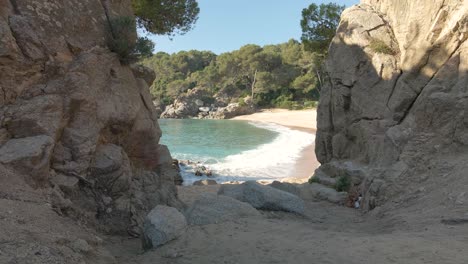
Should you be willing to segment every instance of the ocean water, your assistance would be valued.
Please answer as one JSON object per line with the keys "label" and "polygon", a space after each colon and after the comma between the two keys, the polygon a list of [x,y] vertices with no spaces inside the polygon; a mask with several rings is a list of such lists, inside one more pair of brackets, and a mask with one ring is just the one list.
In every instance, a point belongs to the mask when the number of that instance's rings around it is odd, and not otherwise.
{"label": "ocean water", "polygon": [[[261,180],[270,181],[290,177],[296,162],[304,148],[314,142],[315,136],[309,133],[290,129],[286,127],[270,123],[251,122],[236,120],[209,120],[187,119],[160,119],[159,123],[163,133],[161,144],[167,145],[173,157],[180,160],[190,160],[206,167],[212,171],[214,175],[213,179],[220,183],[232,181]],[[184,184],[191,185],[194,181],[207,178],[206,176],[200,177],[195,176],[193,167],[182,166],[182,173]]]}

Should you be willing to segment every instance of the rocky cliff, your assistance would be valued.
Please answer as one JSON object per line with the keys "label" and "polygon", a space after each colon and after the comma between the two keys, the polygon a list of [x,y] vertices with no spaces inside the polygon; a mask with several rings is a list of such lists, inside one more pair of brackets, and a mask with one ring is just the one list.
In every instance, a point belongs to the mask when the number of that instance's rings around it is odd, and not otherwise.
{"label": "rocky cliff", "polygon": [[[344,11],[336,36],[331,44],[327,61],[328,83],[322,92],[318,112],[318,126],[316,154],[322,165],[317,172],[332,178],[341,177],[350,177],[355,189],[364,195],[364,208],[368,210],[391,201],[397,205],[412,195],[416,197],[418,192],[436,191],[443,188],[460,196],[468,181],[462,172],[468,168],[464,161],[468,155],[468,41],[468,2],[457,0],[362,0],[360,4]],[[443,200],[453,194],[445,192]]]}
{"label": "rocky cliff", "polygon": [[154,79],[154,75],[143,68],[122,65],[117,55],[109,51],[106,44],[110,18],[132,15],[131,0],[58,0],[44,1],[22,0],[0,0],[0,163],[16,171],[17,175],[25,175],[24,180],[32,187],[46,190],[51,204],[59,212],[97,227],[104,232],[138,235],[143,216],[157,204],[178,205],[174,181],[177,173],[171,164],[172,160],[167,147],[159,144],[161,134],[148,86]]}

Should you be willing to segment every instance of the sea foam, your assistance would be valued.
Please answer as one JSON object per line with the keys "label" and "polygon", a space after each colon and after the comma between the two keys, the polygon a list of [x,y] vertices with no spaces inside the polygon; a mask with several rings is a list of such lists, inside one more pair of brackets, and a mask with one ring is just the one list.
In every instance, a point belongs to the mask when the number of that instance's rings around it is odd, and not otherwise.
{"label": "sea foam", "polygon": [[[262,180],[269,181],[278,180],[293,176],[294,167],[304,148],[314,143],[315,139],[314,134],[291,129],[277,124],[262,122],[248,122],[251,124],[260,128],[266,129],[277,132],[278,136],[271,142],[266,144],[260,145],[254,149],[242,152],[238,154],[228,156],[220,160],[208,162],[202,160],[200,163],[212,170],[215,176],[214,179],[219,183],[233,181]],[[195,181],[202,178],[193,176],[193,168],[188,170],[183,170],[184,184],[190,185]]]}

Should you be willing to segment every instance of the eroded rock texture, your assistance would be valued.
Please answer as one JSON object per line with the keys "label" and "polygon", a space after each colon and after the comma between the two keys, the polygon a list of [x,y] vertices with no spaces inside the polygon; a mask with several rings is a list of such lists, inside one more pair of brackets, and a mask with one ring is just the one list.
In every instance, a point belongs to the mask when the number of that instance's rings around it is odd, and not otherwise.
{"label": "eroded rock texture", "polygon": [[438,157],[455,154],[459,156],[466,153],[468,141],[468,81],[468,1],[438,0],[428,2],[424,0],[362,0],[361,4],[347,9],[344,13],[336,36],[331,45],[327,65],[329,81],[322,91],[318,115],[318,126],[316,154],[322,165],[318,171],[332,177],[351,177],[354,184],[364,196],[364,209],[371,209],[386,202],[413,183],[421,181],[421,174],[440,178],[451,166],[441,163]]}
{"label": "eroded rock texture", "polygon": [[145,214],[158,204],[178,205],[174,181],[177,172],[172,168],[172,160],[166,147],[158,144],[161,135],[148,87],[155,75],[138,67],[130,67],[121,64],[116,54],[109,51],[106,44],[109,19],[113,17],[133,15],[129,0],[67,0],[35,1],[0,0],[0,162],[8,166],[27,174],[29,184],[38,188],[60,187],[54,192],[73,202],[71,206],[59,209],[95,224],[105,231],[113,233],[129,233],[137,235]]}

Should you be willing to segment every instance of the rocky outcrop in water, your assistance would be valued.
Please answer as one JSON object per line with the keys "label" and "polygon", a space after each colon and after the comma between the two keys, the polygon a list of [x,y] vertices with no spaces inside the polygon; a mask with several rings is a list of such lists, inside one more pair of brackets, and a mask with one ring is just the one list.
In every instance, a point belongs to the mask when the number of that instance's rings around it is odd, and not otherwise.
{"label": "rocky outcrop in water", "polygon": [[162,118],[189,118],[212,119],[228,119],[240,115],[251,114],[255,112],[255,108],[251,101],[250,96],[245,99],[243,104],[239,103],[231,103],[227,104],[219,98],[212,98],[204,89],[194,88],[179,96],[172,104],[167,106],[160,116]]}
{"label": "rocky outcrop in water", "polygon": [[328,83],[323,89],[318,110],[318,128],[316,144],[316,154],[322,165],[318,172],[331,178],[348,177],[364,196],[364,209],[371,209],[391,200],[397,204],[401,202],[400,196],[412,191],[412,187],[430,179],[436,180],[443,175],[449,174],[455,167],[455,161],[467,154],[468,132],[467,112],[468,100],[468,2],[454,0],[418,1],[363,0],[360,5],[349,8],[343,14],[336,36],[331,45],[326,63],[328,71]]}
{"label": "rocky outcrop in water", "polygon": [[172,159],[166,147],[158,144],[161,134],[148,86],[154,79],[154,73],[141,67],[131,67],[121,64],[117,55],[109,51],[106,44],[109,18],[121,16],[132,16],[131,1],[66,0],[56,1],[5,1],[0,1],[0,163],[26,175],[27,182],[36,188],[54,188],[57,199],[72,202],[63,204],[54,204],[65,214],[80,218],[106,232],[138,235],[145,214],[158,204],[178,205],[174,181],[177,172],[172,165]]}

